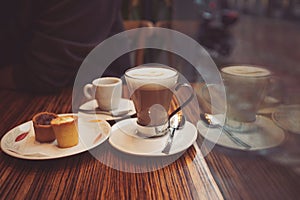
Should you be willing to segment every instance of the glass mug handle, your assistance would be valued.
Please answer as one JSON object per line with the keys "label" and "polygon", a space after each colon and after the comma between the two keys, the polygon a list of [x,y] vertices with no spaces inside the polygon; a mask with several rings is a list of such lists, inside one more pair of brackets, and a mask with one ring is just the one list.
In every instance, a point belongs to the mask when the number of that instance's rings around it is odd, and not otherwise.
{"label": "glass mug handle", "polygon": [[[202,105],[202,110],[205,112],[213,114],[222,114],[226,113],[226,108],[227,110],[226,103],[226,92],[224,86],[219,84],[204,84],[200,90],[201,100],[203,100]],[[212,99],[214,99],[213,103],[212,100]]]}
{"label": "glass mug handle", "polygon": [[182,88],[184,87],[189,88],[191,94],[190,95],[184,103],[177,108],[170,114],[168,118],[168,122],[170,123],[170,119],[180,111],[189,103],[191,102],[194,97],[194,94],[193,89],[189,84],[185,83],[181,83],[176,85],[175,90],[177,92]]}

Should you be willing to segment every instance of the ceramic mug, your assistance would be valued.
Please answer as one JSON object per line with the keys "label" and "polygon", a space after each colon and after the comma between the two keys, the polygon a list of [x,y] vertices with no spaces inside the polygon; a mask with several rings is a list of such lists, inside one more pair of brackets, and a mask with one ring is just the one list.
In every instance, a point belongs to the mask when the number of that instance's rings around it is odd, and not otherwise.
{"label": "ceramic mug", "polygon": [[105,111],[109,111],[114,110],[118,108],[121,100],[122,94],[122,81],[120,78],[114,77],[104,77],[93,80],[92,84],[86,84],[84,87],[83,91],[86,98],[91,99],[96,99],[99,109]]}

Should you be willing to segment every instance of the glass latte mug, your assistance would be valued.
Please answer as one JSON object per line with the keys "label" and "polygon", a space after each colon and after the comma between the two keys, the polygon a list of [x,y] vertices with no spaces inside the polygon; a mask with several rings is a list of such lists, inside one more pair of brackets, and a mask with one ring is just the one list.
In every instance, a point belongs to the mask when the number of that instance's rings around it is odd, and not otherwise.
{"label": "glass latte mug", "polygon": [[181,84],[177,83],[178,79],[178,72],[174,69],[169,67],[155,66],[138,66],[140,67],[131,68],[125,72],[125,79],[127,83],[131,98],[134,104],[136,110],[137,116],[137,131],[141,136],[148,137],[152,137],[164,135],[168,132],[169,120],[175,114],[191,101],[193,97],[193,92],[190,96],[183,104],[170,114],[169,113],[171,102],[175,93],[182,87],[188,87],[192,91],[191,85],[185,84]]}
{"label": "glass latte mug", "polygon": [[221,74],[223,79],[226,92],[227,110],[225,123],[225,127],[230,130],[234,131],[243,132],[247,132],[252,131],[256,129],[255,123],[256,119],[256,114],[262,101],[264,100],[270,78],[271,72],[265,68],[254,66],[231,66],[225,67],[221,69]]}

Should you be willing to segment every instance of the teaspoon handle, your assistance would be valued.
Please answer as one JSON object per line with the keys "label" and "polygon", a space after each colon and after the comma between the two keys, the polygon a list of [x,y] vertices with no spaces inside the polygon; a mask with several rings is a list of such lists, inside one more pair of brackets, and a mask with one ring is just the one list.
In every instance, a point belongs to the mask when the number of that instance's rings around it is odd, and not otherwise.
{"label": "teaspoon handle", "polygon": [[175,128],[173,128],[171,133],[170,134],[170,135],[164,148],[162,151],[162,153],[169,154],[173,141],[175,130]]}
{"label": "teaspoon handle", "polygon": [[245,147],[246,149],[250,149],[251,147],[251,146],[244,142],[229,131],[225,128],[220,125],[217,125],[218,127],[219,128],[227,135],[230,140],[238,145]]}

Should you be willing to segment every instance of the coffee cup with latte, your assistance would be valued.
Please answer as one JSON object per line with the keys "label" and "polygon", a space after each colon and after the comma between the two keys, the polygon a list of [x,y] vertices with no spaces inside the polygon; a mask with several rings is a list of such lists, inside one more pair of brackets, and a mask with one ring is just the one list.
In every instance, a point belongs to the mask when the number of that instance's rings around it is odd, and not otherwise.
{"label": "coffee cup with latte", "polygon": [[193,99],[193,93],[191,93],[190,97],[178,108],[170,114],[169,110],[171,103],[174,98],[174,94],[182,87],[188,87],[192,90],[188,84],[178,84],[178,72],[174,69],[169,67],[163,66],[150,66],[140,66],[127,70],[125,74],[125,79],[127,83],[131,98],[134,104],[137,114],[137,130],[139,134],[145,137],[150,137],[161,136],[167,133],[169,124],[169,119],[179,111],[185,105]]}
{"label": "coffee cup with latte", "polygon": [[265,98],[267,89],[271,74],[271,72],[263,67],[242,65],[243,66],[231,66],[225,67],[221,69],[221,74],[223,79],[226,92],[227,109],[225,123],[226,128],[230,130],[241,132],[253,131],[256,127],[255,128],[256,115],[258,110],[261,103]]}

